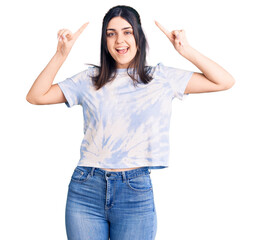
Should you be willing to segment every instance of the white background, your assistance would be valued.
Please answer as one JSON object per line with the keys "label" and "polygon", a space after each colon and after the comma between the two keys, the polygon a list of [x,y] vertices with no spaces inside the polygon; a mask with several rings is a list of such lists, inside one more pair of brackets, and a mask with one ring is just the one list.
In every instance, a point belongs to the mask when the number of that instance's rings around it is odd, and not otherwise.
{"label": "white background", "polygon": [[0,210],[1,226],[0,239],[25,239],[29,240],[66,239],[64,217],[67,189],[71,175],[80,158],[80,145],[83,135],[83,124],[82,109],[79,105],[70,109],[64,104],[37,106],[29,104],[25,99],[26,95],[34,81],[55,53],[57,41],[56,37],[58,29],[67,28],[75,32],[86,20],[91,22],[76,42],[68,58],[55,78],[54,83],[61,81],[85,69],[84,63],[99,64],[99,54],[102,17],[112,7],[119,4],[131,5],[140,13],[143,26],[150,48],[147,64],[154,65],[161,61],[164,65],[195,71],[199,71],[196,67],[178,54],[165,36],[154,24],[155,19],[169,30],[185,29],[189,43],[200,52],[217,62],[234,76],[236,83],[230,90],[220,92],[197,94],[191,94],[183,101],[174,99],[170,131],[171,145],[171,152],[169,168],[161,170],[153,170],[151,175],[153,183],[158,220],[157,240],[190,240],[194,239],[209,240],[261,240],[261,210],[261,192],[260,115],[260,41],[260,14],[258,1],[223,0],[141,1],[79,1],[54,1],[48,0],[42,1],[6,1],[0,5],[1,42],[0,47],[1,69],[1,119],[0,129],[1,135],[0,166],[1,199]]}

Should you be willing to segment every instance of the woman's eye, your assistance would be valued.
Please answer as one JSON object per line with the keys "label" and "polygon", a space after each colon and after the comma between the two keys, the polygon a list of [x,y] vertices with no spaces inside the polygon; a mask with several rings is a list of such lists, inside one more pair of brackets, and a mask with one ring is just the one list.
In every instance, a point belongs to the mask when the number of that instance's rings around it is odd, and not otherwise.
{"label": "woman's eye", "polygon": [[114,35],[114,33],[107,33],[107,36],[110,37]]}
{"label": "woman's eye", "polygon": [[[105,34],[109,37],[115,36],[117,34],[113,32],[112,32]],[[126,35],[130,35],[133,33],[130,31],[128,31],[123,33]]]}

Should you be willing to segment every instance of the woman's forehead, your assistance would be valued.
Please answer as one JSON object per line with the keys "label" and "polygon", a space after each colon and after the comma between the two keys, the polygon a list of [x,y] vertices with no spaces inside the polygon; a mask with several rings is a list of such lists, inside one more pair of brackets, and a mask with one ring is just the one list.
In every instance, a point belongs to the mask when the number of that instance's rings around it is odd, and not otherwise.
{"label": "woman's forehead", "polygon": [[127,21],[121,17],[115,17],[111,19],[108,24],[107,29],[108,30],[117,30],[117,31],[126,29],[131,28],[132,28],[131,24]]}

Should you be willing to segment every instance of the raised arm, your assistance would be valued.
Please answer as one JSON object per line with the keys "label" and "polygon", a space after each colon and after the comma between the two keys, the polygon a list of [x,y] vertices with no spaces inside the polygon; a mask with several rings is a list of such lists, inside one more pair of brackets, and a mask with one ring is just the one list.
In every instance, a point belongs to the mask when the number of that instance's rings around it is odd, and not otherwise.
{"label": "raised arm", "polygon": [[202,73],[193,73],[193,74],[185,90],[185,93],[198,93],[219,91],[226,90],[230,88],[234,85],[235,81],[233,77],[223,68],[219,65],[196,50],[189,45],[185,35],[185,30],[175,30],[171,32],[167,31],[162,25],[155,21],[155,23],[159,28],[168,38],[171,42],[176,50],[184,57],[195,65]]}
{"label": "raised arm", "polygon": [[66,102],[66,100],[58,84],[53,84],[54,79],[58,71],[66,59],[73,45],[77,39],[89,23],[85,23],[80,29],[73,34],[72,32],[66,29],[63,29],[58,32],[58,43],[57,50],[55,54],[47,65],[39,75],[33,84],[26,97],[26,99],[29,103],[39,105],[48,104],[52,104]]}

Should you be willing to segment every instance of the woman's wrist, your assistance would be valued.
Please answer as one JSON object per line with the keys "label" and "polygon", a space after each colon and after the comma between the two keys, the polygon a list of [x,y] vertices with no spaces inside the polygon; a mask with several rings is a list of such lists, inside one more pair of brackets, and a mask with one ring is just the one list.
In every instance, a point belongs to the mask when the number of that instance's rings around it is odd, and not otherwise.
{"label": "woman's wrist", "polygon": [[179,52],[181,56],[182,56],[188,60],[191,61],[195,55],[196,55],[197,51],[189,45],[184,45],[180,51],[181,52]]}
{"label": "woman's wrist", "polygon": [[58,61],[62,61],[63,63],[65,61],[68,55],[69,54],[64,54],[59,51],[56,51],[56,52],[54,56]]}

